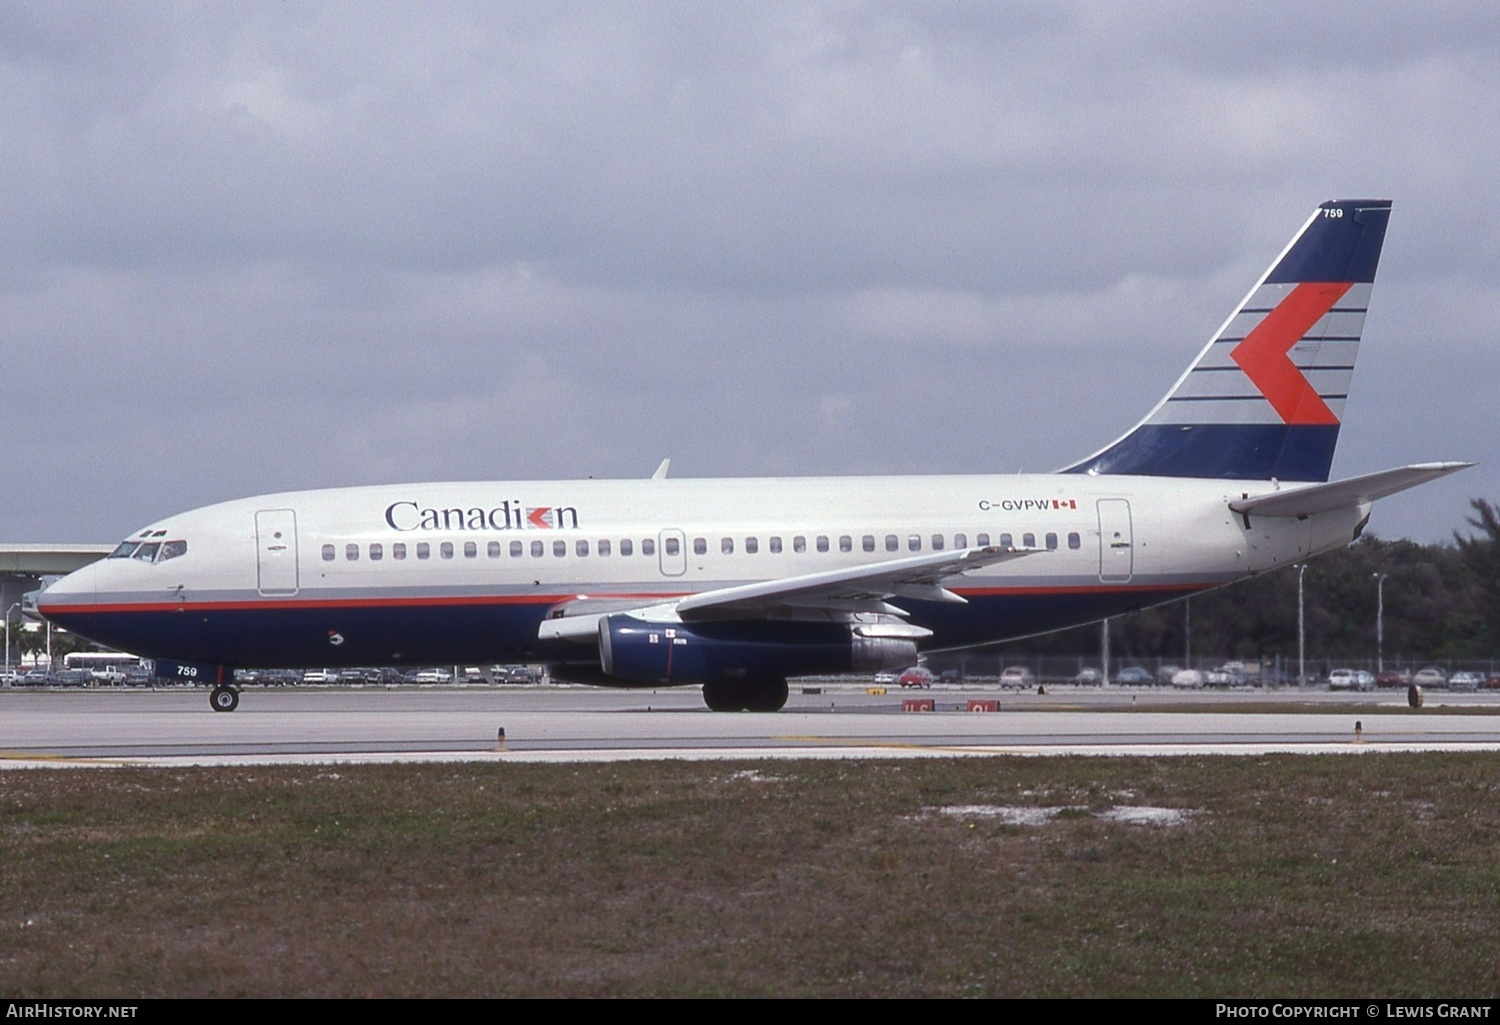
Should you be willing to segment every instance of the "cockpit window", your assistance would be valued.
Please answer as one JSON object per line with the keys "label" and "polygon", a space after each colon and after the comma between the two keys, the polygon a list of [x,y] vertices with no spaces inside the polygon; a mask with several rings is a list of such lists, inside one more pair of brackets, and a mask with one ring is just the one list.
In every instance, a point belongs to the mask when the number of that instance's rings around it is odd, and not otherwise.
{"label": "cockpit window", "polygon": [[186,540],[171,540],[162,542],[123,541],[107,558],[129,558],[148,563],[161,562],[187,554],[188,546]]}

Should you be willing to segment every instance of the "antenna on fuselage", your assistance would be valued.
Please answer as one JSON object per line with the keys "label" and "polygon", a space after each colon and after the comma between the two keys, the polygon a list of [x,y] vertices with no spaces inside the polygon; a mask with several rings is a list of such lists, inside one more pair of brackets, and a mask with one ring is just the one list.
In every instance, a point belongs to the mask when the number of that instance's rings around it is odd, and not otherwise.
{"label": "antenna on fuselage", "polygon": [[671,462],[670,458],[664,458],[656,470],[651,477],[652,480],[663,480],[667,478],[668,470]]}

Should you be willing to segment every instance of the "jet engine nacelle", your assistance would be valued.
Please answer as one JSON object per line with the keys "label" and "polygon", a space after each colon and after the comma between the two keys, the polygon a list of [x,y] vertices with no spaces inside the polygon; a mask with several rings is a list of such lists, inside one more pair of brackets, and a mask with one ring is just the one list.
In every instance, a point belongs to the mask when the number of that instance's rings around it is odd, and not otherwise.
{"label": "jet engine nacelle", "polygon": [[653,622],[622,613],[599,619],[599,646],[602,671],[611,678],[645,684],[691,684],[727,679],[784,679],[790,676],[866,671],[910,665],[917,660],[916,641],[906,637],[864,636],[857,626],[833,623],[772,622]]}

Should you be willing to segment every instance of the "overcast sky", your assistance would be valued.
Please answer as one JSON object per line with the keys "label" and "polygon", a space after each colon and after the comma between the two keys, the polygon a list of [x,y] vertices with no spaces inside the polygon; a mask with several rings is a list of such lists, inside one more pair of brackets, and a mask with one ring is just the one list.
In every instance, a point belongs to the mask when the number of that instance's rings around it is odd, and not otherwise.
{"label": "overcast sky", "polygon": [[666,2],[134,4],[0,2],[0,541],[111,541],[170,512],[267,491],[405,480],[644,477],[670,455],[674,477],[1053,470],[1115,439],[1155,403],[1319,201],[1353,196],[1396,200],[1334,469],[1338,477],[1434,458],[1477,460],[1482,466],[1378,505],[1371,531],[1440,541],[1464,525],[1471,496],[1500,500],[1500,172],[1500,7],[1493,3],[1199,4]]}

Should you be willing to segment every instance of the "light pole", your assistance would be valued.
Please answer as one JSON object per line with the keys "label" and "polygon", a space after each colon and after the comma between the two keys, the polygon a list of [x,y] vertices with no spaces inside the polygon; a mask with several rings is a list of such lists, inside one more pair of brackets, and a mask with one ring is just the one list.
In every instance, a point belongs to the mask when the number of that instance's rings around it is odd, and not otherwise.
{"label": "light pole", "polygon": [[1298,564],[1298,640],[1299,662],[1298,685],[1304,685],[1306,681],[1305,670],[1305,642],[1303,577],[1305,573],[1306,563]]}
{"label": "light pole", "polygon": [[1388,574],[1376,572],[1372,574],[1377,580],[1377,673],[1383,673],[1383,584]]}
{"label": "light pole", "polygon": [[1184,632],[1185,640],[1184,669],[1192,669],[1191,642],[1191,598],[1184,599]]}
{"label": "light pole", "polygon": [[11,628],[11,614],[22,605],[19,601],[11,605],[6,611],[4,620],[5,634],[5,686],[11,686],[10,653],[13,640],[13,632]]}
{"label": "light pole", "polygon": [[1101,653],[1102,657],[1101,686],[1108,686],[1110,678],[1110,648],[1109,621],[1106,617],[1102,623]]}

